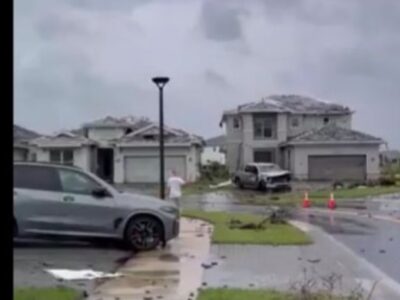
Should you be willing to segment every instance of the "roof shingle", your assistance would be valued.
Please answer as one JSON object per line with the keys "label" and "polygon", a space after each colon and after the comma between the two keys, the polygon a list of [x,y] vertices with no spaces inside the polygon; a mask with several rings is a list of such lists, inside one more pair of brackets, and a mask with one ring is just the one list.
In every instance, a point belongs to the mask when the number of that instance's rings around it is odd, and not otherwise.
{"label": "roof shingle", "polygon": [[354,130],[341,127],[332,124],[323,127],[319,129],[314,129],[303,133],[290,139],[288,143],[315,142],[367,142],[382,143],[381,139],[365,133]]}
{"label": "roof shingle", "polygon": [[223,114],[241,113],[246,112],[282,112],[296,114],[349,114],[353,112],[348,107],[337,104],[322,101],[309,97],[298,95],[272,95],[262,99],[261,101],[244,104],[239,106],[234,110],[227,111]]}

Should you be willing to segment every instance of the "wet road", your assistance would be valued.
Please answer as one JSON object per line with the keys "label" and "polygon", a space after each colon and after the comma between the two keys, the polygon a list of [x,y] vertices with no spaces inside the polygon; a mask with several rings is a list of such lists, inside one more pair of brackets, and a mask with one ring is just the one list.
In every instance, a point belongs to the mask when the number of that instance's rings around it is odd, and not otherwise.
{"label": "wet road", "polygon": [[[367,217],[369,213],[374,214],[386,215],[400,218],[400,198],[398,194],[397,196],[384,196],[377,198],[368,200],[367,209],[362,212],[366,215],[344,216],[331,215],[323,213],[307,213],[307,210],[299,210],[304,212],[293,216],[297,219],[318,226],[358,254],[374,265],[393,279],[400,283],[400,223],[394,223]],[[182,202],[182,206],[187,209],[198,209],[212,211],[246,212],[256,214],[265,214],[267,211],[266,207],[262,206],[243,205],[235,204],[234,194],[223,192],[218,192],[205,195],[195,195],[185,198]]]}
{"label": "wet road", "polygon": [[296,217],[300,220],[305,221],[318,226],[351,249],[356,253],[364,258],[395,280],[400,283],[400,223],[396,223],[374,219],[373,217],[363,216],[339,216],[331,214],[319,214],[303,212]]}
{"label": "wet road", "polygon": [[120,261],[129,256],[128,252],[121,251],[117,249],[112,245],[71,242],[52,242],[44,240],[18,240],[14,242],[14,256],[13,260],[14,266],[14,287],[43,287],[59,285],[65,286],[81,290],[90,290],[93,286],[94,282],[88,281],[63,281],[57,280],[45,271],[45,269],[70,269],[74,270],[89,269],[106,272],[114,271],[116,267],[120,265]]}

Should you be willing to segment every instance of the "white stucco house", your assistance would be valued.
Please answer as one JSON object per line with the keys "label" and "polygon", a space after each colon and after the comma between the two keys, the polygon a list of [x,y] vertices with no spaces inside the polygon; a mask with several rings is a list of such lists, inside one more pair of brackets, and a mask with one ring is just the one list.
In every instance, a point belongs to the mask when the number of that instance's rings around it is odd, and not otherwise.
{"label": "white stucco house", "polygon": [[225,165],[226,161],[225,144],[225,135],[220,135],[215,137],[205,140],[205,144],[203,150],[201,154],[201,161],[202,165],[207,165],[213,162],[216,162],[220,164]]}
{"label": "white stucco house", "polygon": [[40,136],[39,134],[35,132],[14,124],[13,129],[13,161],[23,161],[32,160],[36,159],[32,156],[31,145],[28,143],[32,140]]}
{"label": "white stucco house", "polygon": [[300,180],[323,181],[345,180],[354,181],[361,181],[378,178],[380,174],[379,159],[379,148],[383,142],[380,138],[352,129],[352,116],[354,112],[347,107],[297,95],[274,95],[264,98],[258,102],[248,103],[223,113],[221,126],[225,126],[226,136],[227,165],[232,172],[250,162],[273,162],[279,164],[282,168],[289,169],[295,178]]}
{"label": "white stucco house", "polygon": [[[145,118],[126,117],[122,118],[107,117],[83,125],[80,129],[67,132],[61,132],[49,137],[40,137],[30,142],[34,146],[38,161],[44,161],[75,165],[95,173],[104,179],[116,183],[156,183],[159,179],[159,128],[157,124]],[[165,169],[167,177],[169,171],[174,170],[183,178],[189,182],[195,181],[199,176],[200,158],[203,142],[201,138],[181,130],[165,127],[164,131],[165,141]]]}

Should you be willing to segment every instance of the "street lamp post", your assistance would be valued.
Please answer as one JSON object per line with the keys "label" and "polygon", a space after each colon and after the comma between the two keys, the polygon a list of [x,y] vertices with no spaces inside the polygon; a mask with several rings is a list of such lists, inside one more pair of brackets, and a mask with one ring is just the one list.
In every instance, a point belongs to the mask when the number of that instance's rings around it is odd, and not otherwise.
{"label": "street lamp post", "polygon": [[160,135],[159,139],[160,171],[160,197],[161,199],[165,199],[165,176],[164,153],[164,122],[163,99],[163,89],[169,80],[169,78],[167,77],[156,77],[152,78],[152,80],[157,86],[159,90],[159,135]]}

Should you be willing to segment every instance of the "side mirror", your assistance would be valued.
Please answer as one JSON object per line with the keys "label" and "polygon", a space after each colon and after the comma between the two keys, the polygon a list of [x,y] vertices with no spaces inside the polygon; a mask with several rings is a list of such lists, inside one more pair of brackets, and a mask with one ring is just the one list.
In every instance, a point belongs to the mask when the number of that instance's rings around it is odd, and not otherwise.
{"label": "side mirror", "polygon": [[109,196],[109,195],[108,191],[104,188],[97,188],[92,191],[92,195],[97,198],[104,198],[108,196]]}

